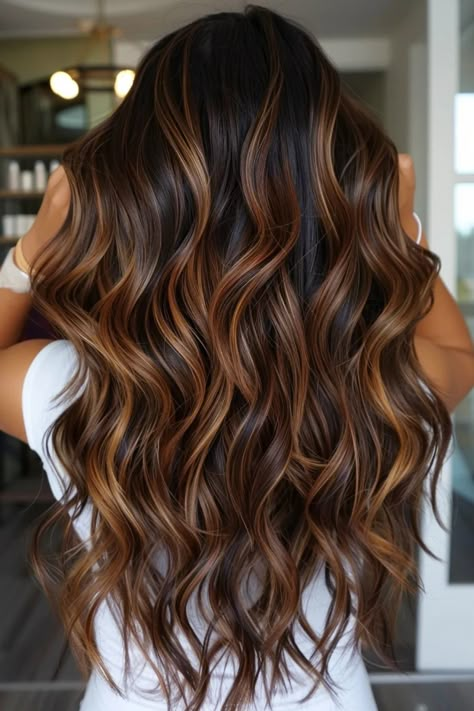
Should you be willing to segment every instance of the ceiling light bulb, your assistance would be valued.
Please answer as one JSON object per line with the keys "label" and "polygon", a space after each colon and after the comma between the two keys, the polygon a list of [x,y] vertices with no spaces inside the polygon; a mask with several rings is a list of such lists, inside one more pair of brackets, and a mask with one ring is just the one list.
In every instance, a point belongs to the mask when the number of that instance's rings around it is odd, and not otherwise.
{"label": "ceiling light bulb", "polygon": [[79,94],[79,85],[67,72],[61,71],[57,71],[52,74],[50,78],[50,86],[53,92],[65,99],[73,99]]}
{"label": "ceiling light bulb", "polygon": [[130,69],[125,69],[118,72],[116,76],[114,86],[114,90],[116,94],[119,98],[123,98],[127,94],[131,87],[133,83],[135,75],[134,71]]}

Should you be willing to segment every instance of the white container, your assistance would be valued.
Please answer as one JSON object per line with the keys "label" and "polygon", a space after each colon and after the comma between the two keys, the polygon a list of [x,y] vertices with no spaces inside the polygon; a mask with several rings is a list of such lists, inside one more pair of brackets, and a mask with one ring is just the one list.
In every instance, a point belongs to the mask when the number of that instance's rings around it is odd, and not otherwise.
{"label": "white container", "polygon": [[33,186],[34,182],[33,177],[33,172],[29,170],[21,170],[21,189],[26,192],[29,192],[33,190]]}
{"label": "white container", "polygon": [[33,225],[35,221],[36,217],[36,215],[34,214],[28,216],[28,225],[27,229],[30,230]]}
{"label": "white container", "polygon": [[36,161],[34,165],[34,185],[36,190],[40,192],[46,190],[47,176],[46,164],[42,161]]}
{"label": "white container", "polygon": [[54,159],[50,161],[49,168],[49,173],[51,174],[55,169],[59,167],[60,163],[57,159]]}
{"label": "white container", "polygon": [[8,189],[13,190],[20,190],[20,165],[18,161],[10,160],[8,166]]}
{"label": "white container", "polygon": [[2,216],[2,228],[3,236],[8,237],[15,237],[18,235],[17,224],[17,214],[6,214]]}

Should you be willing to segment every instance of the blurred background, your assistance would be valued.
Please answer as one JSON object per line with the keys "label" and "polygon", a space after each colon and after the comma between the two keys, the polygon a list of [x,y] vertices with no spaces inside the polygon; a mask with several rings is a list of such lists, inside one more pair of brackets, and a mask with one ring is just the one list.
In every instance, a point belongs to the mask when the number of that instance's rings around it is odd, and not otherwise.
{"label": "blurred background", "polygon": [[[459,303],[472,331],[474,324],[474,0],[278,0],[262,3],[307,26],[337,66],[345,85],[365,102],[386,128],[400,151],[413,154],[417,172],[417,211],[423,220],[432,249],[441,257],[443,279]],[[0,259],[28,227],[39,206],[49,173],[58,164],[65,146],[111,113],[131,86],[137,60],[153,41],[200,15],[216,11],[242,9],[244,2],[181,2],[177,0],[81,0],[0,0]],[[439,504],[450,533],[445,533],[425,510],[423,522],[424,539],[442,561],[434,561],[421,550],[417,558],[426,593],[402,606],[395,645],[401,672],[388,671],[376,657],[365,659],[380,711],[468,711],[474,709],[474,393],[470,394],[454,412],[455,438],[442,475]],[[31,575],[26,556],[32,525],[53,500],[38,458],[22,443],[0,432],[0,710],[5,711],[64,711],[76,709],[84,686],[53,611]],[[23,337],[48,335],[48,325],[32,310]]]}

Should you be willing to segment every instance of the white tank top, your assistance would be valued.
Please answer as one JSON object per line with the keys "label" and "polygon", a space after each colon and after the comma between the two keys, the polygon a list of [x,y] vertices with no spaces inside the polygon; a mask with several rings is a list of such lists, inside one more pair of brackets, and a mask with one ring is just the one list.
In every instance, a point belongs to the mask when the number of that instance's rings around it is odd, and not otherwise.
{"label": "white tank top", "polygon": [[[129,644],[132,673],[126,678],[122,638],[110,602],[106,601],[99,609],[95,622],[95,631],[98,648],[114,680],[123,692],[124,698],[118,695],[97,671],[93,671],[80,704],[80,711],[169,711],[165,699],[161,693],[147,694],[157,683],[156,676],[136,645]],[[61,499],[68,481],[67,475],[51,447],[51,455],[58,470],[59,476],[48,459],[43,438],[49,426],[67,405],[53,400],[73,374],[77,363],[77,354],[72,343],[66,340],[56,340],[42,348],[31,363],[24,381],[22,397],[22,408],[28,444],[40,457],[55,499]],[[362,656],[351,640],[353,620],[330,660],[329,668],[332,678],[341,688],[335,701],[322,686],[306,703],[298,703],[312,687],[313,681],[287,657],[288,664],[294,679],[290,686],[278,688],[272,698],[271,710],[284,711],[373,711],[377,709]],[[327,610],[331,600],[322,569],[303,593],[303,606],[310,624],[319,633],[323,630]],[[236,669],[233,658],[226,656],[213,669],[211,687],[206,704],[200,707],[206,711],[218,711],[231,685]],[[89,538],[91,509],[90,504],[74,522],[78,535],[85,540]],[[254,704],[249,708],[253,711],[268,709],[262,681]],[[314,652],[306,635],[295,634],[296,641],[308,658]],[[204,630],[205,626],[195,604],[191,609],[190,619],[196,630]],[[178,638],[196,666],[198,660],[182,635],[178,633]],[[173,704],[173,711],[181,711],[186,705]],[[157,565],[161,568],[165,559],[157,559]]]}

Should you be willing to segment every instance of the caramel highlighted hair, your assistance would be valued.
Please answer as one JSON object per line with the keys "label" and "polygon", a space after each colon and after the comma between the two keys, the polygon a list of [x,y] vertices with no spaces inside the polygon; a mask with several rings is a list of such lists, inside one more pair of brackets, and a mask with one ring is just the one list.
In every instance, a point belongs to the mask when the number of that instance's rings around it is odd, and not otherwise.
{"label": "caramel highlighted hair", "polygon": [[[270,664],[272,686],[286,678],[284,656],[289,655],[320,685],[337,694],[327,664],[351,617],[355,615],[354,639],[394,665],[390,648],[401,595],[421,589],[415,562],[416,544],[432,555],[420,536],[420,510],[425,497],[436,511],[436,485],[452,433],[449,413],[419,364],[414,351],[414,327],[431,307],[440,258],[405,235],[399,220],[397,149],[371,115],[341,85],[340,77],[313,37],[297,24],[263,7],[248,5],[243,12],[208,14],[160,39],[141,60],[132,89],[112,115],[65,151],[64,164],[71,187],[71,206],[63,227],[35,260],[34,300],[60,337],[73,343],[81,366],[68,391],[74,398],[52,427],[53,446],[71,480],[68,497],[73,518],[89,502],[94,508],[90,545],[78,541],[64,501],[55,503],[36,530],[32,559],[36,575],[58,609],[73,651],[86,675],[94,665],[120,694],[95,644],[93,622],[98,606],[108,597],[121,609],[125,648],[133,640],[156,670],[161,691],[173,707],[175,691],[186,698],[188,711],[197,711],[205,699],[213,662],[226,650],[237,658],[236,678],[222,709],[247,709],[260,672]],[[324,632],[318,636],[305,617],[300,597],[321,564],[333,597]],[[189,601],[207,586],[208,634],[200,639],[188,620]],[[39,547],[47,532],[59,521],[64,525],[63,553],[46,555]],[[242,600],[242,588],[255,569],[261,569],[261,594],[250,608]],[[297,624],[322,657],[316,665],[294,642]],[[176,636],[182,630],[201,663],[195,667]],[[159,548],[168,552],[169,568],[159,574],[153,560]]]}

